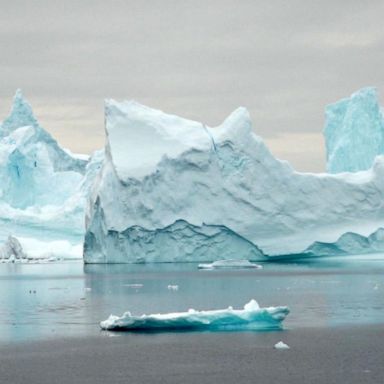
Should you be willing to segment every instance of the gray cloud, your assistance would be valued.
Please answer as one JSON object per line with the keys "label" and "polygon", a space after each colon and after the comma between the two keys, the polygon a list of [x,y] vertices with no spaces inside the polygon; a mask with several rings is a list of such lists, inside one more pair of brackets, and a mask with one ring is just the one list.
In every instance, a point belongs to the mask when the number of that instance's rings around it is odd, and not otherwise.
{"label": "gray cloud", "polygon": [[374,85],[383,90],[384,77],[380,69],[384,58],[384,30],[382,26],[384,4],[381,0],[359,1],[298,1],[196,0],[190,1],[150,0],[144,1],[32,1],[0,1],[0,45],[1,49],[0,68],[0,112],[3,117],[9,108],[11,96],[17,87],[22,87],[43,125],[65,145],[77,151],[90,151],[103,143],[103,97],[135,99],[148,105],[216,126],[237,106],[244,105],[250,110],[256,132],[265,138],[275,154],[290,161],[300,170],[320,170],[324,168],[324,150],[321,136],[324,106],[366,85]]}

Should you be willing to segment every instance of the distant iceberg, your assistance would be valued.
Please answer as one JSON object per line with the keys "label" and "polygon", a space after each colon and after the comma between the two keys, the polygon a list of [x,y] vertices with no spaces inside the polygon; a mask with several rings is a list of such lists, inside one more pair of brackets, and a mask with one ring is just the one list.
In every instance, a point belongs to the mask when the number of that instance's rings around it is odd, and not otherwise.
{"label": "distant iceberg", "polygon": [[[213,128],[129,101],[119,102],[107,100],[105,110],[107,139],[104,164],[93,187],[86,210],[86,231],[84,247],[84,259],[86,263],[185,262],[212,262],[219,259],[244,259],[255,261],[281,255],[296,255],[306,252],[314,243],[333,244],[345,233],[352,233],[365,237],[384,226],[384,157],[377,157],[369,170],[352,173],[320,174],[296,172],[287,162],[276,159],[270,152],[261,138],[254,133],[248,111],[244,108],[238,108],[220,126]],[[352,242],[349,251],[354,252]]]}
{"label": "distant iceberg", "polygon": [[245,260],[237,260],[230,259],[226,260],[219,260],[212,263],[203,263],[198,265],[199,270],[200,269],[263,269],[262,265],[250,262],[251,261]]}
{"label": "distant iceberg", "polygon": [[183,330],[193,330],[206,329],[219,331],[220,330],[265,330],[280,329],[282,322],[289,313],[289,308],[282,306],[276,307],[260,308],[255,300],[251,300],[243,309],[236,310],[231,307],[221,310],[198,311],[191,309],[186,312],[180,312],[161,314],[155,314],[138,316],[134,316],[129,312],[124,313],[121,317],[111,315],[108,319],[100,323],[100,327],[104,330],[118,331]]}
{"label": "distant iceberg", "polygon": [[23,260],[27,259],[27,256],[24,251],[18,239],[12,236],[8,236],[8,237],[5,243],[1,246],[0,247],[0,260],[14,261],[17,260]]}
{"label": "distant iceberg", "polygon": [[372,87],[367,87],[356,92],[349,97],[327,106],[326,111],[326,123],[324,131],[327,154],[327,171],[331,173],[352,172],[367,170],[372,167],[376,156],[384,154],[384,120],[383,113],[380,107],[378,95],[376,89]]}

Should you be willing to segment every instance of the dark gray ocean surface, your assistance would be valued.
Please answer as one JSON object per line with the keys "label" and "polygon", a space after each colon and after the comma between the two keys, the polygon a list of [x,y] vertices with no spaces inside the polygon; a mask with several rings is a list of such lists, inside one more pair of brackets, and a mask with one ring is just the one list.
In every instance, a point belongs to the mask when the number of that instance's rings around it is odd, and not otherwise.
{"label": "dark gray ocean surface", "polygon": [[[80,262],[60,262],[45,264],[0,264],[0,343],[7,344],[15,342],[38,341],[72,337],[104,337],[106,333],[99,330],[99,322],[107,318],[110,314],[121,315],[128,310],[137,315],[164,312],[184,311],[190,308],[201,310],[226,308],[230,306],[240,308],[251,299],[256,299],[261,306],[288,305],[291,311],[283,325],[286,330],[373,325],[377,327],[384,324],[384,255],[365,255],[358,257],[328,258],[286,263],[280,262],[264,263],[262,270],[217,270],[209,271],[197,270],[197,264],[84,265]],[[178,285],[178,290],[169,290],[167,285]]]}

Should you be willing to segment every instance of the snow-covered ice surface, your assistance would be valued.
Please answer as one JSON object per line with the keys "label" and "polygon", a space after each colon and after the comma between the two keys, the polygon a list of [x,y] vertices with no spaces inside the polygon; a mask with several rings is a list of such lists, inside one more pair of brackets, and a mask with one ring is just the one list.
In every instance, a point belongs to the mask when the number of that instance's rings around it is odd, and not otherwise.
{"label": "snow-covered ice surface", "polygon": [[[213,128],[143,106],[135,102],[120,102],[106,101],[106,128],[107,138],[104,163],[90,196],[86,213],[86,232],[84,248],[85,263],[198,262],[210,262],[221,259],[244,259],[255,261],[275,256],[301,254],[315,244],[331,244],[339,241],[346,232],[367,238],[384,225],[384,157],[377,157],[371,169],[355,173],[327,174],[302,173],[294,171],[287,162],[276,159],[270,152],[261,138],[254,133],[248,111],[244,108],[236,109],[220,126]],[[358,253],[353,241],[348,249],[352,253]]]}
{"label": "snow-covered ice surface", "polygon": [[10,114],[0,125],[0,177],[2,181],[0,187],[0,245],[11,235],[18,239],[28,257],[57,256],[69,258],[81,258],[82,254],[81,244],[84,232],[84,211],[85,201],[94,178],[100,168],[102,153],[98,153],[89,160],[89,156],[75,155],[60,147],[50,134],[41,127],[34,116],[30,105],[18,89],[15,96]]}
{"label": "snow-covered ice surface", "polygon": [[327,171],[331,173],[348,172],[353,172],[370,169],[376,156],[384,154],[384,121],[383,114],[380,108],[378,95],[375,88],[370,87],[359,90],[350,96],[326,107],[326,123],[324,132],[327,152]]}
{"label": "snow-covered ice surface", "polygon": [[100,323],[100,327],[105,330],[121,331],[150,330],[191,330],[196,329],[229,330],[246,329],[259,330],[280,329],[282,322],[289,313],[289,309],[283,306],[264,308],[260,308],[255,300],[251,300],[243,309],[236,310],[231,307],[221,310],[216,310],[198,311],[191,309],[186,312],[182,312],[133,316],[130,312],[126,312],[120,317],[112,315],[106,320]]}
{"label": "snow-covered ice surface", "polygon": [[263,269],[262,265],[254,263],[249,262],[251,261],[245,260],[234,260],[230,259],[228,260],[219,260],[212,263],[203,263],[198,265],[199,270],[200,269],[209,269],[207,270],[214,269],[249,269],[247,268],[256,269]]}

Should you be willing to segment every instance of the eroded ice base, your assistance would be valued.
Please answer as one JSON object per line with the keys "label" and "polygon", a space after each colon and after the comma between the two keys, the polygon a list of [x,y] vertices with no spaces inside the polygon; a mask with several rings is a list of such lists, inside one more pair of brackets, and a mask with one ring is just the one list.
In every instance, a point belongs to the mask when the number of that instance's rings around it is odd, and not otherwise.
{"label": "eroded ice base", "polygon": [[256,300],[252,300],[241,309],[237,310],[230,307],[220,310],[215,310],[199,311],[192,309],[186,312],[180,312],[161,314],[156,314],[137,316],[132,315],[131,312],[126,312],[120,317],[112,315],[106,320],[100,323],[100,327],[104,330],[120,331],[155,330],[192,330],[199,329],[222,330],[262,330],[277,329],[281,328],[281,323],[289,313],[288,307],[282,306],[274,307],[260,308]]}

